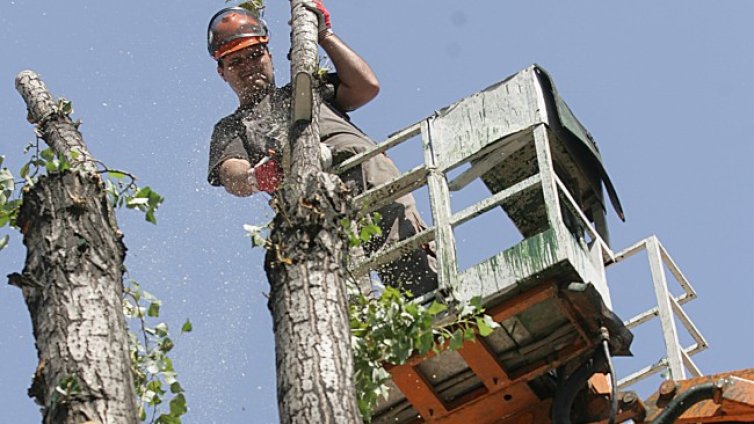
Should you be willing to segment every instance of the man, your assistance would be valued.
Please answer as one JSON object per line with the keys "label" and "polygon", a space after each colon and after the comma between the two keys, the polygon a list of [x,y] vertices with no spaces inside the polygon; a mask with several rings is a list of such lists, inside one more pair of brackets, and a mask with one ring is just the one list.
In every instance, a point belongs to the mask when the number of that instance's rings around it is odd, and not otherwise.
{"label": "man", "polygon": [[[248,196],[261,191],[274,193],[282,177],[277,156],[288,137],[291,86],[275,87],[272,58],[268,49],[269,34],[265,24],[256,14],[240,7],[231,7],[219,11],[210,21],[208,35],[209,54],[217,61],[217,72],[238,96],[239,106],[237,110],[217,123],[211,139],[208,182],[215,186],[223,185],[229,193],[238,196]],[[371,148],[375,145],[364,133],[351,123],[346,113],[365,105],[379,93],[379,83],[369,65],[333,33],[329,13],[318,0],[305,6],[317,15],[319,22],[319,43],[335,66],[336,72],[327,77],[333,88],[331,98],[325,98],[320,107],[320,141],[330,149],[335,164]],[[434,251],[427,246],[409,253],[378,270],[384,283],[409,289],[418,296],[437,287]],[[383,235],[366,246],[367,254],[377,250],[381,245],[408,238],[425,228],[410,194],[378,210],[382,217],[380,224]],[[387,182],[401,173],[385,155],[378,156],[340,176],[345,181],[352,181],[360,192]]]}

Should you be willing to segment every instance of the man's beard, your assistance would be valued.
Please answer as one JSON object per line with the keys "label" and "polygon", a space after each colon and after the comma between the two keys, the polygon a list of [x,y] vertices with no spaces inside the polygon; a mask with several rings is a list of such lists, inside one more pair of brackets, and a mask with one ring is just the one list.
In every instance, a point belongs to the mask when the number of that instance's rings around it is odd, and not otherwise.
{"label": "man's beard", "polygon": [[264,78],[250,81],[250,85],[245,91],[245,97],[250,102],[255,104],[265,98],[265,97],[274,93],[276,87],[275,82],[274,75],[272,75],[268,78],[262,74],[255,73],[248,76],[247,78],[252,78],[258,75],[262,76]]}

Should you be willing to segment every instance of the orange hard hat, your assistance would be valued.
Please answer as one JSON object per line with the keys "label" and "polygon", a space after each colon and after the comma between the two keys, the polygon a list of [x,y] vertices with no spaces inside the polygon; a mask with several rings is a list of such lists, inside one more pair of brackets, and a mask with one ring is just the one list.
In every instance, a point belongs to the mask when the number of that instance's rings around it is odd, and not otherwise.
{"label": "orange hard hat", "polygon": [[268,30],[264,21],[260,18],[259,13],[240,7],[230,7],[221,10],[214,15],[210,21],[208,31],[208,46],[209,54],[216,60],[228,54],[256,44],[266,44],[269,39]]}

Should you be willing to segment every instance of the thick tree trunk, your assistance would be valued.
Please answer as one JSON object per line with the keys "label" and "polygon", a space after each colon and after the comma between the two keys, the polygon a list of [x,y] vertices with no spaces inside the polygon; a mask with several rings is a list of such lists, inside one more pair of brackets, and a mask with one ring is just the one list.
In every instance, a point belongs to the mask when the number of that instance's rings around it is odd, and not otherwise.
{"label": "thick tree trunk", "polygon": [[[267,256],[265,266],[271,287],[270,306],[275,331],[278,385],[278,398],[281,423],[356,423],[361,421],[356,401],[346,293],[344,261],[348,246],[340,226],[341,218],[351,219],[353,215],[345,186],[337,177],[323,172],[319,163],[318,90],[314,89],[313,118],[311,124],[292,124],[290,145],[287,151],[285,187],[277,194],[274,206],[277,212],[270,236],[272,247]],[[292,0],[292,61],[291,74],[295,82],[301,73],[311,75],[317,65],[317,28],[315,16],[300,6],[301,0]]]}
{"label": "thick tree trunk", "polygon": [[[88,424],[134,424],[138,422],[136,399],[131,376],[126,327],[122,307],[122,273],[125,250],[121,234],[116,225],[113,210],[102,187],[99,175],[90,172],[68,171],[40,178],[33,187],[25,191],[18,221],[27,247],[27,256],[23,273],[9,275],[10,283],[21,288],[31,316],[38,353],[39,363],[29,393],[43,408],[43,423]],[[17,84],[29,107],[31,121],[40,124],[40,132],[58,154],[67,155],[74,149],[87,161],[83,168],[91,170],[94,166],[78,131],[67,116],[52,114],[51,98],[38,76],[28,71],[18,75]]]}
{"label": "thick tree trunk", "polygon": [[340,181],[325,173],[317,173],[309,178],[300,198],[278,206],[271,236],[272,248],[266,257],[266,269],[271,288],[269,303],[274,323],[279,408],[281,423],[356,423],[361,421],[356,403],[343,260],[348,248],[338,233],[339,221],[348,217],[349,204],[343,193],[345,187]]}

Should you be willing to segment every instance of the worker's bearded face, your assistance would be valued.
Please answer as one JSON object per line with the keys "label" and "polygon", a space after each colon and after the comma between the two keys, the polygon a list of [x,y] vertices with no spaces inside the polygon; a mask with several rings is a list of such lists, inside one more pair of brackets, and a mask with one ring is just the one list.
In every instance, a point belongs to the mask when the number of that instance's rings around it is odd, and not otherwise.
{"label": "worker's bearded face", "polygon": [[274,91],[275,86],[272,59],[266,45],[258,44],[229,54],[221,58],[218,64],[218,72],[238,96],[241,106],[257,102],[267,95]]}

